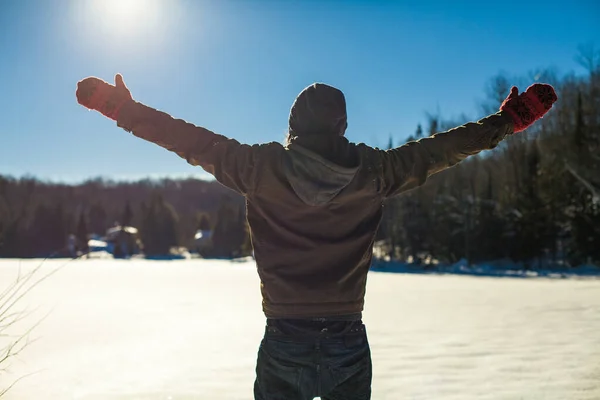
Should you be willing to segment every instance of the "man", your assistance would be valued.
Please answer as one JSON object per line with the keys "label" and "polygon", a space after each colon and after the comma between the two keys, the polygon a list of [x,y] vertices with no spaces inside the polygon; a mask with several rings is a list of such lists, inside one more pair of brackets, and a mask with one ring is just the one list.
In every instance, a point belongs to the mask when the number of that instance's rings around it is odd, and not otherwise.
{"label": "man", "polygon": [[188,123],[134,101],[121,76],[117,74],[114,86],[95,78],[87,78],[79,82],[76,95],[79,103],[116,121],[118,126],[142,138],[176,153],[192,165],[200,166],[223,184],[245,196],[257,267],[260,278],[264,312],[267,318],[266,330],[258,354],[254,395],[256,400],[293,399],[369,399],[371,394],[371,358],[365,327],[361,321],[367,276],[371,261],[374,237],[382,217],[382,204],[385,199],[423,184],[429,176],[454,165],[469,156],[494,147],[507,135],[524,130],[547,112],[557,98],[551,85],[533,84],[521,95],[514,86],[498,112],[481,120],[387,151],[349,142],[344,136],[347,125],[345,97],[340,90],[324,84],[313,84],[302,91],[293,104],[289,118],[289,131],[285,146],[275,143],[249,146]]}

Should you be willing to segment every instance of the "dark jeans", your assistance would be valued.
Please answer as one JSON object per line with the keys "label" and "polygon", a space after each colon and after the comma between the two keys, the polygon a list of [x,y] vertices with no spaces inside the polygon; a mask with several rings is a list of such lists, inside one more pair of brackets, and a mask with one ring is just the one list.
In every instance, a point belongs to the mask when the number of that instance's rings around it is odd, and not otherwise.
{"label": "dark jeans", "polygon": [[259,349],[256,370],[257,376],[254,387],[255,400],[311,400],[315,397],[319,397],[323,400],[368,400],[371,396],[372,367],[370,350],[365,327],[362,321],[323,321],[274,319],[267,321],[266,332]]}

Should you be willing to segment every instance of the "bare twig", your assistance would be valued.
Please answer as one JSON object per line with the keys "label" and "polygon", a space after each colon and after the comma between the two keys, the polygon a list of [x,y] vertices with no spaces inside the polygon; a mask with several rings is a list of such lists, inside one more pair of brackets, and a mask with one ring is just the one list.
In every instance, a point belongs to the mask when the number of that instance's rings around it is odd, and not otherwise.
{"label": "bare twig", "polygon": [[592,193],[594,200],[599,201],[600,199],[600,190],[598,189],[592,184],[577,173],[574,168],[572,168],[567,162],[564,167],[582,184]]}
{"label": "bare twig", "polygon": [[18,378],[14,381],[6,388],[1,390],[0,393],[0,397],[4,396],[6,393],[20,381],[28,377],[36,374],[42,371],[37,371],[35,372],[29,373]]}
{"label": "bare twig", "polygon": [[[24,333],[16,336],[12,336],[5,333],[8,329],[32,314],[37,310],[37,308],[32,311],[16,311],[15,308],[24,297],[40,284],[63,268],[72,261],[79,258],[84,255],[69,260],[63,264],[47,273],[38,277],[40,270],[47,259],[57,254],[62,249],[41,261],[41,263],[28,272],[22,273],[20,264],[16,279],[4,289],[0,295],[0,338],[15,338],[0,349],[0,375],[7,372],[9,366],[8,362],[19,355],[22,351],[38,339],[31,340],[30,336],[33,330],[39,326],[50,314],[50,311]],[[4,389],[0,389],[0,398],[4,395],[20,381],[38,372],[35,372],[18,378]]]}

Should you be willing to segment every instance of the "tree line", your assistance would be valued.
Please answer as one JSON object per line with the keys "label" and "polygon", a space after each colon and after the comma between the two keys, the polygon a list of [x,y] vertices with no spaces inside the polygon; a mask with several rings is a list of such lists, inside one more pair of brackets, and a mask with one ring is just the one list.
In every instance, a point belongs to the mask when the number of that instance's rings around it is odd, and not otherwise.
{"label": "tree line", "polygon": [[[536,81],[551,83],[557,90],[559,99],[549,114],[525,132],[510,136],[496,149],[471,158],[456,166],[432,177],[427,184],[391,200],[386,204],[384,221],[378,238],[387,244],[386,249],[390,258],[426,263],[433,259],[447,264],[463,259],[470,263],[504,260],[520,263],[526,268],[568,267],[600,262],[600,52],[589,45],[580,49],[578,60],[587,72],[582,77],[572,73],[560,77],[551,69],[535,71],[524,77],[509,77],[500,73],[489,81],[487,96],[481,107],[481,116],[496,112],[514,83],[518,83],[521,90]],[[429,115],[425,132],[430,134],[456,126],[471,119],[464,116],[457,121],[445,120],[438,115]],[[411,140],[421,138],[424,131],[420,125]]]}
{"label": "tree line", "polygon": [[199,229],[213,231],[210,249],[204,249],[204,256],[226,258],[250,255],[248,232],[246,225],[243,198],[214,181],[206,181],[193,179],[127,182],[116,182],[98,178],[76,185],[59,184],[40,181],[32,177],[16,178],[0,176],[0,257],[23,258],[30,257],[65,256],[68,235],[75,235],[81,251],[86,249],[87,239],[93,235],[104,236],[108,229],[115,226],[132,226],[138,228],[144,253],[148,255],[166,255],[172,247],[194,248],[194,234]]}

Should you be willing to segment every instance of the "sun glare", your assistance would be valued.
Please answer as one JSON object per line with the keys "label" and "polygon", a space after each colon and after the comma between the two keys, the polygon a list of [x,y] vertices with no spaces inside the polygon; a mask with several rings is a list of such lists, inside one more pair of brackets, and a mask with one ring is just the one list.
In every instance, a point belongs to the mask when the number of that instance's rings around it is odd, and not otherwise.
{"label": "sun glare", "polygon": [[149,34],[160,25],[161,4],[161,0],[93,0],[91,12],[98,18],[101,19],[106,28],[116,34],[136,36]]}
{"label": "sun glare", "polygon": [[168,45],[173,39],[176,31],[183,23],[185,16],[182,11],[178,0],[71,0],[71,14],[73,23],[70,27],[78,46],[96,56],[111,57],[124,57],[148,61],[148,57],[152,57],[162,53],[168,49]]}

